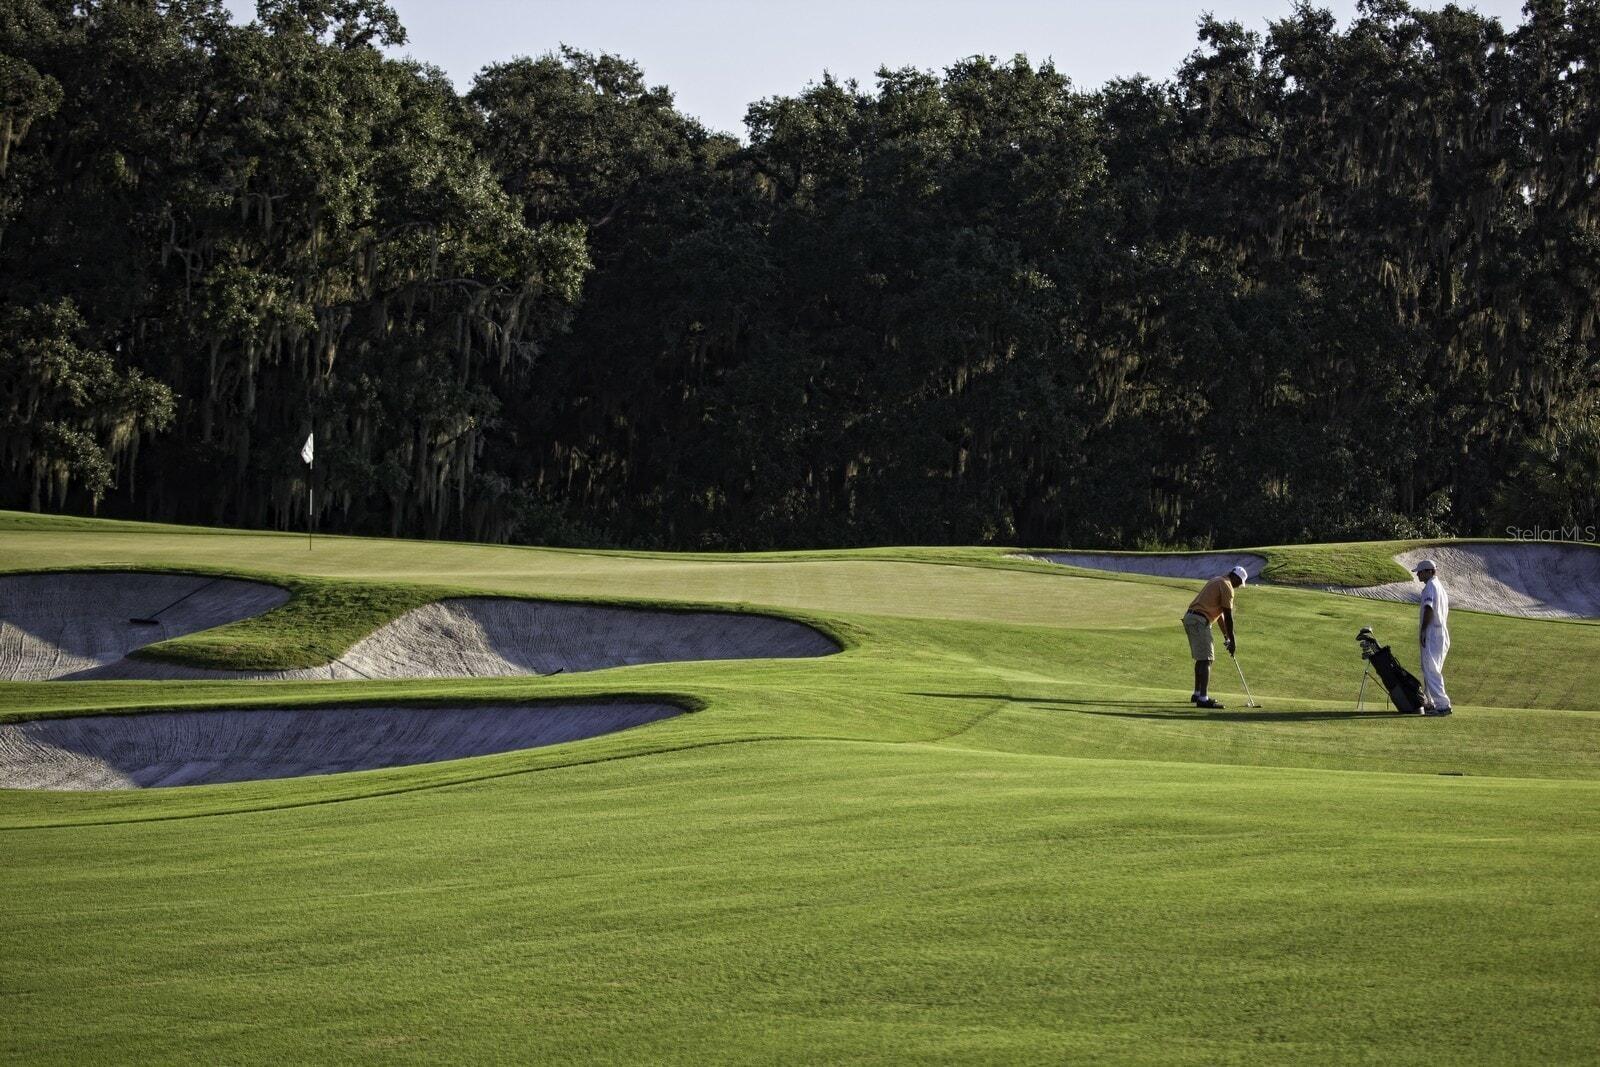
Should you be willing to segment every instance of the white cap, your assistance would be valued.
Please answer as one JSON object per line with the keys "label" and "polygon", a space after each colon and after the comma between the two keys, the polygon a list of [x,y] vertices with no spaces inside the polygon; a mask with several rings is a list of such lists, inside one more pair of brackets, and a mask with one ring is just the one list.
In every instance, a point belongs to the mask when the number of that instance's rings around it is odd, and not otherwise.
{"label": "white cap", "polygon": [[1238,578],[1241,585],[1245,584],[1248,579],[1248,574],[1244,567],[1240,566],[1236,566],[1231,569],[1230,573]]}
{"label": "white cap", "polygon": [[1434,560],[1430,559],[1423,559],[1412,569],[1414,574],[1429,570],[1437,571],[1437,566]]}

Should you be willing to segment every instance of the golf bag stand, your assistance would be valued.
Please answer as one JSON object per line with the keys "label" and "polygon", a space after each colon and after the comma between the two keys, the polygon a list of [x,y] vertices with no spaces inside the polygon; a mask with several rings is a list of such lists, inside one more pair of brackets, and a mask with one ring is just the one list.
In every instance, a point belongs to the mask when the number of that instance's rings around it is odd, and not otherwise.
{"label": "golf bag stand", "polygon": [[[1361,649],[1361,655],[1370,670],[1376,673],[1394,709],[1401,714],[1418,714],[1423,710],[1424,698],[1423,686],[1416,677],[1398,663],[1389,646],[1380,646],[1369,627],[1364,627],[1356,637]],[[1358,707],[1364,697],[1364,690],[1367,674],[1364,669],[1362,691],[1358,698]]]}
{"label": "golf bag stand", "polygon": [[[1364,711],[1364,696],[1365,688],[1371,675],[1370,663],[1363,659],[1363,672],[1360,683],[1356,708],[1358,712]],[[1392,701],[1385,692],[1385,705],[1387,709],[1392,709]]]}

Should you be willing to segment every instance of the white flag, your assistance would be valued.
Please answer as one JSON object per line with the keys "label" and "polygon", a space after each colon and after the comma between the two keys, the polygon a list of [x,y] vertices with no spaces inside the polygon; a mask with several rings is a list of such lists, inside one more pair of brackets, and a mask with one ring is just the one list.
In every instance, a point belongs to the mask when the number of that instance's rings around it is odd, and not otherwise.
{"label": "white flag", "polygon": [[302,460],[308,464],[312,464],[314,459],[314,433],[308,435],[300,453]]}

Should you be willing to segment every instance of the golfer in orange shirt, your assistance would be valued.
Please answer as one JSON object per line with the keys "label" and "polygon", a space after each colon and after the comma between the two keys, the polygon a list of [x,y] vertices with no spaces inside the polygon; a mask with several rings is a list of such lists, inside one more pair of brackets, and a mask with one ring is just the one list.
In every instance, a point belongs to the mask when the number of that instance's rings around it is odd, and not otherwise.
{"label": "golfer in orange shirt", "polygon": [[1207,694],[1211,664],[1215,659],[1211,624],[1220,619],[1226,648],[1230,655],[1236,651],[1233,611],[1235,589],[1246,583],[1247,573],[1242,566],[1235,566],[1229,572],[1208,581],[1191,604],[1182,619],[1194,660],[1194,689],[1190,700],[1200,708],[1220,709],[1225,707]]}

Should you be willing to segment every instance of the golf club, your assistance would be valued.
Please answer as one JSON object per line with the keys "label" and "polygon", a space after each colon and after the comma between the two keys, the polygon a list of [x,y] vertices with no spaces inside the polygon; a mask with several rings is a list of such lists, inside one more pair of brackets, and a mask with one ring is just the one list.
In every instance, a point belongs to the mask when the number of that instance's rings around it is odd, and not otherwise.
{"label": "golf club", "polygon": [[1240,678],[1241,684],[1244,689],[1246,696],[1246,706],[1254,708],[1261,707],[1253,699],[1239,663],[1235,654],[1231,651],[1229,651],[1230,659],[1234,662]]}

